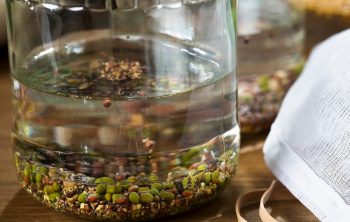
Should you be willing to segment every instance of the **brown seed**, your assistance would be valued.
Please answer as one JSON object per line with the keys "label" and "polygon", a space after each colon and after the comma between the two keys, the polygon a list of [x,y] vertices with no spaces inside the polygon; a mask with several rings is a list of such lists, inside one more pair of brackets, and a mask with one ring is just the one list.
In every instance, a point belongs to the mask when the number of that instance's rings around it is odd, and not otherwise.
{"label": "brown seed", "polygon": [[78,79],[71,78],[67,80],[67,83],[72,84],[79,84],[81,81]]}
{"label": "brown seed", "polygon": [[182,200],[180,199],[176,199],[175,201],[175,205],[178,207],[180,207],[182,204]]}
{"label": "brown seed", "polygon": [[127,198],[126,197],[122,197],[117,199],[114,201],[118,204],[122,204],[126,202],[127,200]]}
{"label": "brown seed", "polygon": [[48,176],[44,176],[42,180],[43,185],[49,184],[49,180]]}
{"label": "brown seed", "polygon": [[140,91],[139,94],[141,96],[145,96],[146,95],[145,91]]}
{"label": "brown seed", "polygon": [[243,40],[244,42],[244,44],[249,44],[250,40],[248,36],[245,36]]}
{"label": "brown seed", "polygon": [[30,184],[30,180],[29,177],[24,177],[23,179],[26,185],[29,185]]}
{"label": "brown seed", "polygon": [[85,82],[81,84],[78,88],[81,90],[87,89],[89,87],[89,83]]}
{"label": "brown seed", "polygon": [[174,188],[167,191],[171,192],[176,195],[177,193],[177,192],[176,188]]}
{"label": "brown seed", "polygon": [[224,163],[221,163],[220,167],[219,165],[219,168],[221,172],[225,172],[226,170],[226,165]]}
{"label": "brown seed", "polygon": [[108,99],[105,99],[103,102],[103,106],[106,108],[108,108],[112,105],[112,101]]}
{"label": "brown seed", "polygon": [[93,194],[94,195],[89,195],[88,197],[88,201],[89,203],[93,203],[97,202],[97,196]]}
{"label": "brown seed", "polygon": [[65,193],[68,198],[70,198],[74,196],[74,192],[72,191],[69,191],[65,192]]}
{"label": "brown seed", "polygon": [[182,194],[183,197],[189,197],[193,195],[193,192],[191,191],[184,191]]}
{"label": "brown seed", "polygon": [[143,143],[145,148],[151,149],[155,144],[155,142],[147,138],[148,139],[143,139],[142,141]]}
{"label": "brown seed", "polygon": [[123,64],[119,67],[123,70],[126,71],[129,69],[129,65],[127,64]]}
{"label": "brown seed", "polygon": [[138,190],[138,186],[132,186],[127,190],[130,192],[137,192]]}
{"label": "brown seed", "polygon": [[112,62],[107,62],[106,65],[107,68],[110,69],[114,68],[115,66],[116,65]]}
{"label": "brown seed", "polygon": [[117,175],[116,178],[117,181],[120,181],[124,179],[125,177],[122,175]]}

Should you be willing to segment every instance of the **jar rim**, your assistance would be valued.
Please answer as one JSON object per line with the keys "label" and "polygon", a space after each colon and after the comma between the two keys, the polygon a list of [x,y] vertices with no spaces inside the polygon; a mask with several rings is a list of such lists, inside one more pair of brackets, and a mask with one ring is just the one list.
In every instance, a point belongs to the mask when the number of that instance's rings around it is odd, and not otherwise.
{"label": "jar rim", "polygon": [[184,5],[194,5],[203,3],[217,1],[215,0],[151,0],[147,1],[143,0],[85,0],[22,0],[31,6],[35,6],[40,5],[51,10],[61,10],[62,8],[70,10],[83,10],[87,9],[92,10],[122,10],[149,9],[162,7],[163,8],[176,8],[180,7]]}

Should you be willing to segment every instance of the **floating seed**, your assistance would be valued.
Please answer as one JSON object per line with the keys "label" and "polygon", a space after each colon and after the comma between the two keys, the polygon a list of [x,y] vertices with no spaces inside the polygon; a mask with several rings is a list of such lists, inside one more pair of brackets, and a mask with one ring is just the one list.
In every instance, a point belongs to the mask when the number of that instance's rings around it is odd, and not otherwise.
{"label": "floating seed", "polygon": [[104,99],[106,100],[103,100],[103,105],[105,108],[109,108],[112,104],[112,101],[108,99]]}
{"label": "floating seed", "polygon": [[148,139],[143,139],[142,141],[144,145],[145,148],[150,149],[153,147],[154,147],[155,143],[155,142],[147,138]]}
{"label": "floating seed", "polygon": [[250,38],[247,36],[245,36],[243,40],[244,44],[249,44],[250,42]]}

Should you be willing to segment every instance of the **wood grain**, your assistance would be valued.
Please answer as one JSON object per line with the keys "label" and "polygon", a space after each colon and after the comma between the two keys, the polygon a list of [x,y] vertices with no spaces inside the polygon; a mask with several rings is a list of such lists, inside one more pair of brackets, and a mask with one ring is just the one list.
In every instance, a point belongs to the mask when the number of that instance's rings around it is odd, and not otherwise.
{"label": "wood grain", "polygon": [[[28,195],[20,187],[17,181],[12,154],[10,135],[11,125],[11,97],[9,72],[6,58],[0,54],[0,147],[1,151],[0,158],[0,221],[3,222],[75,222],[86,221],[69,215],[60,214],[40,204]],[[265,136],[260,136],[256,138],[244,141],[244,145],[237,174],[231,181],[223,193],[214,201],[200,208],[184,214],[162,220],[172,222],[178,221],[187,222],[233,222],[237,220],[234,211],[235,201],[240,194],[259,188],[267,188],[274,178],[264,163],[261,150]],[[290,201],[288,202],[274,202],[269,205],[274,216],[278,217],[283,221],[303,221],[310,222],[317,221],[311,213],[297,201]],[[249,221],[260,221],[257,212],[257,205],[251,205],[245,209],[243,213]]]}

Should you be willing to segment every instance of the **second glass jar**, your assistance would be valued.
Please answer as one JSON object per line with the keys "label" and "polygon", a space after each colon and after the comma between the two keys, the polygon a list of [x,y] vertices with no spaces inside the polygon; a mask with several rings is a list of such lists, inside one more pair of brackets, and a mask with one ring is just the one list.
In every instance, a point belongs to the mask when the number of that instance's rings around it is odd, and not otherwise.
{"label": "second glass jar", "polygon": [[287,0],[246,0],[240,2],[238,8],[238,83],[238,97],[239,105],[238,112],[241,125],[242,134],[252,134],[268,130],[277,114],[282,101],[286,93],[298,76],[303,66],[303,41],[304,37],[303,18],[302,13]]}

